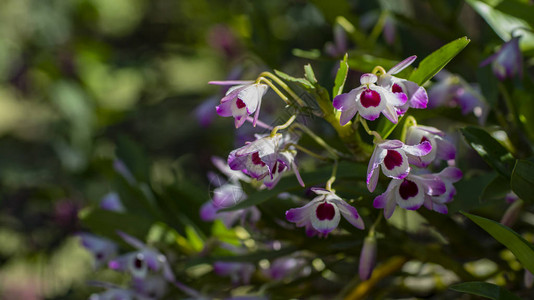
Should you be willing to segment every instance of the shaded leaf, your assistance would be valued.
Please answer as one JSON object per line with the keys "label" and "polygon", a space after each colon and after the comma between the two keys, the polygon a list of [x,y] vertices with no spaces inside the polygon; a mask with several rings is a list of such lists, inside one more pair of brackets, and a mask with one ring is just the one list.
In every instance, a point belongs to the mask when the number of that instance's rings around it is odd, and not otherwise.
{"label": "shaded leaf", "polygon": [[511,176],[511,185],[512,189],[518,196],[520,198],[526,201],[534,201],[534,160],[517,160]]}
{"label": "shaded leaf", "polygon": [[90,229],[93,233],[107,237],[116,240],[120,240],[116,233],[119,230],[127,233],[133,236],[138,237],[143,239],[148,233],[152,224],[151,221],[138,215],[126,213],[121,213],[100,209],[87,209],[80,212],[79,216],[82,224]]}
{"label": "shaded leaf", "polygon": [[420,85],[423,85],[435,75],[453,59],[459,52],[465,48],[470,41],[467,37],[462,37],[447,44],[438,49],[421,61],[417,69],[410,75],[409,80],[414,82]]}
{"label": "shaded leaf", "polygon": [[512,167],[514,163],[514,158],[508,150],[483,129],[475,127],[469,126],[461,129],[462,133],[471,147],[495,170],[508,179],[511,177]]}
{"label": "shaded leaf", "polygon": [[489,219],[464,212],[461,213],[466,216],[487,232],[494,238],[509,249],[521,263],[523,267],[534,273],[534,246],[523,238],[517,233],[508,227]]}
{"label": "shaded leaf", "polygon": [[495,300],[508,300],[521,299],[504,288],[491,283],[483,282],[465,282],[461,283],[455,284],[449,287],[452,290],[484,297]]}

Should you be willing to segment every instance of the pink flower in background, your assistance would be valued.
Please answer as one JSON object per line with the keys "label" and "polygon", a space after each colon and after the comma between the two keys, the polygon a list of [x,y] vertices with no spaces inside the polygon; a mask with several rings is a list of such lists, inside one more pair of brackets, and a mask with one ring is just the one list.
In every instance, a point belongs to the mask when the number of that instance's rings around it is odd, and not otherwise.
{"label": "pink flower in background", "polygon": [[502,81],[508,78],[512,78],[516,75],[522,76],[522,62],[523,60],[521,51],[519,46],[519,42],[520,36],[517,36],[502,45],[500,49],[496,53],[489,57],[480,64],[481,67],[491,63],[493,72],[498,79]]}

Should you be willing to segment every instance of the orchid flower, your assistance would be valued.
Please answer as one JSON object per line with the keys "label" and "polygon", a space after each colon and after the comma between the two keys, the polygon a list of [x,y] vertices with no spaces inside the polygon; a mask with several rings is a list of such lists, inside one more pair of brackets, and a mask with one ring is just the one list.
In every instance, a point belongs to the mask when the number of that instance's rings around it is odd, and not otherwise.
{"label": "orchid flower", "polygon": [[320,188],[313,188],[311,189],[317,196],[310,202],[304,206],[299,208],[294,208],[286,211],[286,219],[291,222],[295,223],[297,227],[306,227],[307,233],[312,228],[322,234],[326,235],[336,228],[339,223],[341,215],[350,223],[357,228],[364,229],[364,224],[356,209],[331,191]]}
{"label": "orchid flower", "polygon": [[257,207],[254,206],[243,209],[235,210],[231,211],[219,212],[220,208],[216,207],[212,201],[208,201],[201,206],[200,212],[200,216],[203,221],[213,221],[217,219],[221,220],[226,227],[231,228],[238,220],[242,226],[247,222],[251,224],[254,224],[260,220],[261,214]]}
{"label": "orchid flower", "polygon": [[132,282],[132,289],[140,295],[144,296],[148,299],[161,299],[166,293],[168,289],[168,284],[164,277],[157,276],[151,275],[153,276],[148,276],[144,278],[135,278]]}
{"label": "orchid flower", "polygon": [[268,135],[262,137],[257,134],[255,141],[249,143],[245,146],[232,151],[229,155],[228,160],[228,164],[232,170],[240,170],[244,173],[258,180],[265,179],[264,184],[270,189],[278,182],[280,173],[290,169],[294,171],[299,183],[304,186],[296,165],[294,160],[295,156],[295,152],[284,147],[293,142],[292,137],[288,134],[276,134],[273,136]]}
{"label": "orchid flower", "polygon": [[262,271],[263,275],[271,279],[276,281],[281,280],[292,277],[297,277],[301,275],[301,274],[305,274],[312,270],[305,268],[308,264],[305,258],[299,257],[293,257],[289,256],[287,257],[282,257],[278,258],[271,262],[269,268]]}
{"label": "orchid flower", "polygon": [[520,36],[517,36],[502,45],[500,49],[496,53],[489,57],[480,64],[481,67],[491,63],[493,72],[496,77],[501,81],[505,80],[507,78],[511,78],[517,74],[522,78],[522,56],[521,51],[519,47],[519,42]]}
{"label": "orchid flower", "polygon": [[95,259],[94,263],[95,269],[107,263],[111,259],[116,256],[118,248],[117,244],[105,238],[101,237],[88,233],[79,233],[80,241],[83,247],[90,251],[94,258]]}
{"label": "orchid flower", "polygon": [[368,280],[372,273],[376,263],[377,250],[377,246],[376,239],[374,235],[365,238],[364,240],[362,249],[360,254],[359,267],[359,276],[361,280]]}
{"label": "orchid flower", "polygon": [[231,116],[235,118],[235,125],[237,129],[242,126],[246,120],[248,116],[254,113],[254,118],[253,125],[255,126],[258,118],[263,95],[267,92],[268,85],[256,83],[252,81],[211,81],[210,84],[221,85],[235,85],[228,90],[226,94],[221,100],[220,104],[216,108],[217,113],[221,116],[225,117],[229,117]]}
{"label": "orchid flower", "polygon": [[433,127],[417,125],[408,128],[406,136],[406,145],[415,145],[427,141],[429,142],[432,148],[428,154],[423,156],[409,156],[409,163],[421,168],[427,167],[436,158],[446,160],[454,159],[456,154],[456,150],[453,144],[443,138],[446,135],[441,131]]}
{"label": "orchid flower", "polygon": [[489,109],[484,99],[477,86],[471,85],[457,75],[453,75],[443,69],[442,71],[435,76],[438,80],[428,91],[429,99],[428,108],[434,108],[444,106],[455,107],[460,106],[463,115],[466,115],[472,112],[478,119],[480,124],[484,123],[488,113]]}
{"label": "orchid flower", "polygon": [[216,274],[220,276],[229,276],[233,284],[237,284],[241,283],[245,285],[250,284],[250,279],[256,268],[252,263],[240,262],[224,262],[220,261],[214,263],[213,267]]}
{"label": "orchid flower", "polygon": [[388,177],[396,179],[403,179],[409,174],[410,170],[408,155],[421,157],[428,154],[432,150],[432,146],[428,141],[424,141],[416,145],[406,145],[398,140],[387,140],[378,144],[377,144],[374,150],[369,163],[367,173],[367,186],[369,191],[372,192],[375,190],[377,184],[379,173],[376,169],[381,165],[382,172]]}
{"label": "orchid flower", "polygon": [[449,213],[446,204],[447,203],[451,202],[456,193],[456,189],[454,188],[453,184],[461,179],[463,175],[460,169],[453,167],[447,167],[439,173],[435,174],[441,179],[445,186],[445,190],[443,193],[436,195],[426,195],[425,197],[424,204],[427,209],[435,211],[439,213],[445,214]]}
{"label": "orchid flower", "polygon": [[119,271],[129,271],[133,277],[142,279],[146,277],[149,271],[154,272],[162,272],[162,275],[170,282],[175,283],[175,277],[169,264],[165,256],[158,251],[148,246],[137,239],[123,232],[117,232],[125,242],[137,249],[137,251],[131,252],[112,260],[108,264],[108,268]]}
{"label": "orchid flower", "polygon": [[426,196],[436,196],[444,194],[446,191],[446,186],[440,177],[434,174],[428,174],[420,176],[409,174],[402,179],[392,179],[385,192],[374,199],[373,206],[378,209],[384,209],[384,217],[388,219],[391,217],[397,205],[408,210],[416,210],[424,204]]}
{"label": "orchid flower", "polygon": [[402,105],[397,105],[398,114],[401,115],[407,111],[409,107],[422,109],[427,107],[428,97],[426,90],[414,82],[392,76],[400,72],[414,62],[417,57],[415,56],[410,56],[392,68],[384,74],[380,74],[378,78],[378,85],[392,92],[400,98],[404,98],[403,93],[408,100]]}
{"label": "orchid flower", "polygon": [[372,121],[379,117],[380,113],[384,114],[391,122],[395,123],[399,122],[395,107],[404,105],[407,100],[406,95],[399,93],[395,94],[383,87],[376,84],[378,79],[375,74],[367,73],[360,77],[361,86],[352,90],[347,93],[341,94],[335,97],[333,101],[333,106],[337,109],[341,111],[340,120],[340,125],[345,125],[355,116],[357,112],[365,119]]}

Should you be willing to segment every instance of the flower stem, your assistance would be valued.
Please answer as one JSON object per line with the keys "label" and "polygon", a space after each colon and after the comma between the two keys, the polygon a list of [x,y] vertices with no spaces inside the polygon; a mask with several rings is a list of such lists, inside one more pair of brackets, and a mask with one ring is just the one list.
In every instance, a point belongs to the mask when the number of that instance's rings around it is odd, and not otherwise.
{"label": "flower stem", "polygon": [[386,73],[385,69],[381,66],[377,66],[373,69],[372,73],[378,75],[378,76],[383,74],[387,74]]}
{"label": "flower stem", "polygon": [[378,142],[382,142],[383,140],[383,139],[378,132],[370,130],[367,124],[365,119],[361,118],[361,117],[359,114],[357,117],[360,122],[367,133],[369,135],[371,135],[375,137],[375,143]]}
{"label": "flower stem", "polygon": [[336,179],[337,172],[338,166],[338,161],[337,158],[334,162],[334,166],[332,171],[332,175],[331,176],[326,183],[326,188],[328,191],[332,191],[331,185],[332,187],[332,185]]}
{"label": "flower stem", "polygon": [[256,83],[262,83],[262,82],[266,84],[274,90],[279,96],[287,105],[291,106],[291,102],[289,100],[286,95],[285,95],[269,80],[265,78],[260,76],[256,81]]}
{"label": "flower stem", "polygon": [[521,123],[520,122],[516,112],[514,105],[511,99],[510,95],[504,85],[500,82],[499,81],[498,86],[500,91],[503,96],[503,98],[508,109],[508,114],[509,114],[508,118],[513,120],[513,121],[516,125]]}
{"label": "flower stem", "polygon": [[305,153],[317,159],[321,160],[326,161],[330,160],[330,158],[320,155],[304,147],[294,143],[288,143],[285,148],[287,149],[288,148],[291,146],[292,146]]}
{"label": "flower stem", "polygon": [[263,72],[258,76],[263,77],[267,77],[271,79],[277,83],[280,86],[296,101],[299,106],[304,107],[306,106],[304,102],[299,96],[294,93],[292,89],[275,75],[269,72]]}
{"label": "flower stem", "polygon": [[379,214],[377,218],[371,227],[369,231],[368,236],[374,236],[375,234],[375,229],[378,225],[382,219],[383,215],[384,214],[380,213]]}
{"label": "flower stem", "polygon": [[405,140],[408,128],[412,126],[417,126],[417,124],[416,120],[413,116],[409,115],[410,116],[407,116],[405,121],[403,127],[400,140],[403,142],[405,142]]}
{"label": "flower stem", "polygon": [[337,150],[333,148],[325,142],[322,138],[318,136],[305,126],[299,123],[297,123],[293,126],[297,127],[303,131],[311,137],[315,142],[321,146],[326,150],[327,150],[332,157],[337,160],[340,156]]}
{"label": "flower stem", "polygon": [[285,129],[291,125],[295,120],[297,116],[296,115],[292,115],[284,124],[280,125],[277,126],[273,128],[270,135],[271,137],[275,136],[278,131],[278,130]]}

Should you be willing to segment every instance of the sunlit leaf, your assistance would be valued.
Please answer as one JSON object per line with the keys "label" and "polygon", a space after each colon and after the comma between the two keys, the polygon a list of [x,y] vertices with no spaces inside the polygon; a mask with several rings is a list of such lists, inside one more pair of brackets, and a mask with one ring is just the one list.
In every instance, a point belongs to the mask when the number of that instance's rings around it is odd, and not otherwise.
{"label": "sunlit leaf", "polygon": [[443,46],[439,49],[435,51],[420,62],[418,68],[410,75],[409,80],[414,82],[420,85],[423,85],[435,75],[451,61],[459,52],[465,48],[470,41],[467,37],[462,37],[447,44]]}
{"label": "sunlit leaf", "polygon": [[297,83],[301,84],[304,88],[309,89],[314,89],[314,87],[307,79],[303,78],[297,78],[289,75],[283,72],[276,70],[274,70],[275,74],[284,80],[291,82]]}
{"label": "sunlit leaf", "polygon": [[520,298],[516,296],[504,288],[491,283],[483,282],[466,282],[462,283],[455,284],[449,287],[452,290],[484,297],[495,300],[512,300],[516,299],[519,300]]}
{"label": "sunlit leaf", "polygon": [[340,61],[340,66],[336,75],[334,89],[333,87],[332,95],[332,99],[343,92],[343,88],[347,77],[348,69],[348,62],[347,64],[348,55],[346,53],[342,61]]}
{"label": "sunlit leaf", "polygon": [[461,212],[478,225],[511,251],[521,263],[524,267],[534,274],[534,246],[523,238],[513,230],[499,223],[489,219],[464,212]]}

